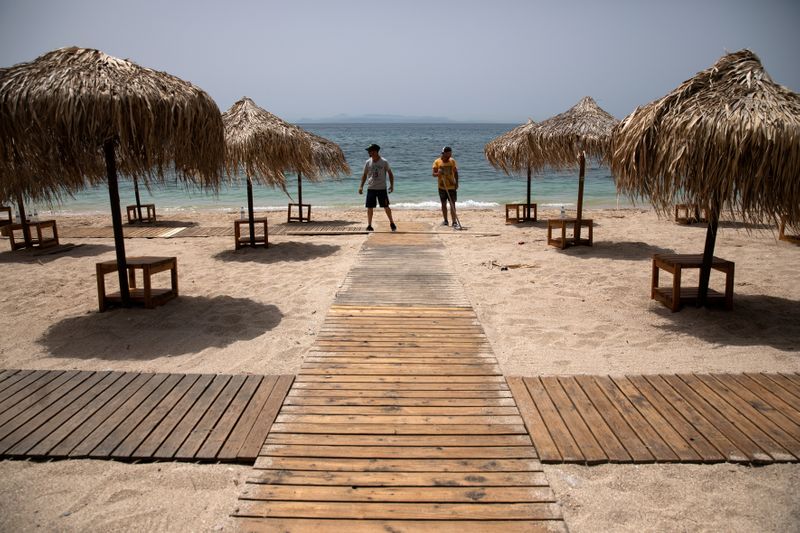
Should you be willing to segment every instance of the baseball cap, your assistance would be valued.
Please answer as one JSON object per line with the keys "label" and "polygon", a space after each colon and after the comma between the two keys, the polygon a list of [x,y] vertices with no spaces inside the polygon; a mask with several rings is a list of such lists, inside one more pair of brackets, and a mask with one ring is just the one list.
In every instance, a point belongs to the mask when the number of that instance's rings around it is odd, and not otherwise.
{"label": "baseball cap", "polygon": [[366,151],[370,151],[374,150],[376,151],[380,151],[380,146],[376,144],[372,143],[368,148],[367,146]]}
{"label": "baseball cap", "polygon": [[442,148],[442,153],[448,152],[452,152],[452,148],[450,146],[446,146]]}

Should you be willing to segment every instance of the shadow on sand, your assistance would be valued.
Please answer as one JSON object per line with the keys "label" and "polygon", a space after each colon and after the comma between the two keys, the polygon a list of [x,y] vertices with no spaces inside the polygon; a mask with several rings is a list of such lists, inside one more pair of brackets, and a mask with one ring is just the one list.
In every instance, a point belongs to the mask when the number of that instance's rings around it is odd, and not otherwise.
{"label": "shadow on sand", "polygon": [[572,246],[563,251],[575,257],[589,259],[597,258],[598,259],[629,260],[633,261],[640,260],[647,260],[651,259],[653,254],[667,254],[676,253],[672,249],[655,246],[644,242],[636,241],[595,241],[593,246]]}
{"label": "shadow on sand", "polygon": [[[196,353],[208,348],[222,348],[239,341],[253,339],[276,327],[282,320],[283,315],[276,305],[259,303],[249,299],[220,296],[213,297],[181,297],[155,309],[115,309],[103,313],[95,312],[63,320],[51,326],[38,341],[54,357],[113,360],[146,360],[161,357]],[[89,350],[86,346],[101,347]]]}
{"label": "shadow on sand", "polygon": [[36,262],[43,263],[51,262],[64,257],[70,257],[75,258],[96,256],[114,250],[114,245],[96,244],[77,244],[65,243],[51,248],[37,249],[23,249],[15,251],[0,252],[0,264],[21,263],[32,263]]}
{"label": "shadow on sand", "polygon": [[305,261],[332,255],[341,248],[337,245],[320,244],[291,241],[283,241],[275,243],[270,243],[269,248],[259,247],[252,248],[246,247],[236,250],[225,250],[213,255],[215,259],[231,262],[248,262],[268,264],[283,262],[296,262]]}

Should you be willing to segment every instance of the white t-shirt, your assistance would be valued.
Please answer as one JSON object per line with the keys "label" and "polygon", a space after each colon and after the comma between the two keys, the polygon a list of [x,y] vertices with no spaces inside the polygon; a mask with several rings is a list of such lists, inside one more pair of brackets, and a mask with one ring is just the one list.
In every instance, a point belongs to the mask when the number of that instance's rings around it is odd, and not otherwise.
{"label": "white t-shirt", "polygon": [[386,179],[387,173],[390,169],[388,161],[381,157],[376,162],[370,157],[365,164],[365,171],[367,175],[366,184],[368,189],[386,190]]}

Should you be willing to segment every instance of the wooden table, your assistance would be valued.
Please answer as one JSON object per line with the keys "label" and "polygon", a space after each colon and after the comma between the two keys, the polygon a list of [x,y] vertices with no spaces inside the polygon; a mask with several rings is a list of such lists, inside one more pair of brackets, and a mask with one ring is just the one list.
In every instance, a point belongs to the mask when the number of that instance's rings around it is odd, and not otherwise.
{"label": "wooden table", "polygon": [[[656,254],[653,256],[652,269],[651,298],[660,301],[673,312],[677,311],[685,304],[697,304],[699,287],[681,287],[681,281],[682,271],[686,269],[700,269],[702,264],[702,254]],[[715,256],[712,261],[712,268],[725,273],[725,290],[724,294],[709,288],[705,304],[720,306],[731,310],[733,299],[734,269],[734,262],[722,259]],[[659,287],[659,270],[663,270],[673,275],[673,282],[671,287]]]}
{"label": "wooden table", "polygon": [[[522,203],[512,203],[510,204],[505,204],[506,218],[506,224],[519,223],[527,221],[531,221],[535,222],[537,219],[537,204],[535,203],[530,204]],[[515,215],[513,217],[510,213],[514,211]],[[531,210],[533,214],[531,217]]]}
{"label": "wooden table", "polygon": [[130,205],[126,206],[128,223],[131,224],[135,222],[156,222],[156,217],[155,204],[141,204],[140,207],[146,212],[146,216],[144,213],[140,219],[139,214],[138,205]]}
{"label": "wooden table", "polygon": [[[131,301],[138,304],[142,304],[146,308],[153,308],[166,302],[178,296],[178,286],[177,257],[142,256],[140,257],[130,257],[126,259],[127,264]],[[105,285],[105,275],[117,272],[117,260],[111,260],[96,264],[98,295],[100,312],[104,311],[111,304],[120,303],[122,300],[120,292],[106,294]],[[169,270],[171,275],[171,285],[169,289],[152,287],[151,278],[154,274]],[[136,287],[136,270],[142,270],[143,288]]]}
{"label": "wooden table", "polygon": [[0,213],[4,213],[8,216],[0,216],[0,234],[7,236],[9,232],[8,228],[13,222],[12,210],[11,207],[4,206],[0,206]]}
{"label": "wooden table", "polygon": [[[593,219],[581,219],[581,227],[588,227],[588,237],[576,240],[574,236],[577,225],[577,218],[560,218],[556,219],[549,219],[547,225],[547,244],[563,249],[575,245],[580,245],[593,246]],[[552,237],[553,228],[560,230],[560,237]],[[566,233],[568,226],[572,226],[572,237],[567,237]]]}
{"label": "wooden table", "polygon": [[[310,222],[311,218],[311,204],[306,204],[288,203],[288,217],[287,221],[290,222],[294,221],[301,222]],[[293,216],[293,208],[297,206],[298,215]]]}
{"label": "wooden table", "polygon": [[[27,224],[31,233],[31,240],[33,247],[44,248],[59,245],[57,226],[55,220],[42,220],[29,222]],[[14,223],[6,225],[12,251],[25,247],[23,224],[19,223]],[[44,229],[50,229],[50,235],[45,235]]]}
{"label": "wooden table", "polygon": [[[245,246],[251,246],[251,240],[249,234],[249,219],[238,219],[234,221],[235,239],[235,249],[239,249]],[[259,225],[263,224],[263,234],[256,233],[254,236],[255,246],[261,246],[268,247],[268,226],[267,217],[261,218],[254,218],[253,221],[255,225]],[[248,227],[247,236],[243,237],[241,235],[241,226]]]}
{"label": "wooden table", "polygon": [[675,221],[680,224],[691,224],[697,222],[707,222],[707,212],[706,208],[702,208],[695,204],[675,204]]}

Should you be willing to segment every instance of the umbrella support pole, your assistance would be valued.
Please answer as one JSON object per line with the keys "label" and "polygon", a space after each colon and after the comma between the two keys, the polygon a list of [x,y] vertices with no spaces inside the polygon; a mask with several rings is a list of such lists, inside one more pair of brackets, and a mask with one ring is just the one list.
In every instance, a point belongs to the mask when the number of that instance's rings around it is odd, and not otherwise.
{"label": "umbrella support pole", "polygon": [[580,166],[579,175],[579,181],[577,205],[576,216],[576,222],[574,232],[574,240],[575,244],[579,244],[580,242],[583,200],[584,185],[585,177],[585,152],[581,150],[579,157]]}
{"label": "umbrella support pole", "polygon": [[124,307],[130,307],[131,303],[127,272],[127,266],[124,242],[124,236],[122,226],[122,222],[114,148],[114,140],[106,140],[103,146],[107,171],[109,194],[111,208],[113,229],[117,262],[117,266],[120,288],[121,302]]}
{"label": "umbrella support pole", "polygon": [[17,198],[18,210],[22,227],[24,243],[25,243],[25,248],[32,248],[33,244],[30,231],[30,227],[28,224],[24,206],[24,201],[22,195],[18,193]]}
{"label": "umbrella support pole", "polygon": [[250,176],[248,176],[247,181],[247,189],[248,211],[248,222],[250,234],[250,246],[256,246],[255,237],[254,207],[253,204],[253,191],[252,180]]}
{"label": "umbrella support pole", "polygon": [[697,302],[698,306],[705,306],[707,298],[711,268],[713,260],[715,244],[718,226],[719,212],[717,205],[712,205],[710,210],[702,263],[700,271],[698,293],[698,298]]}
{"label": "umbrella support pole", "polygon": [[140,222],[143,220],[142,213],[142,205],[141,205],[139,189],[138,184],[138,180],[136,176],[134,176],[134,183],[135,195],[137,210],[138,218]]}

